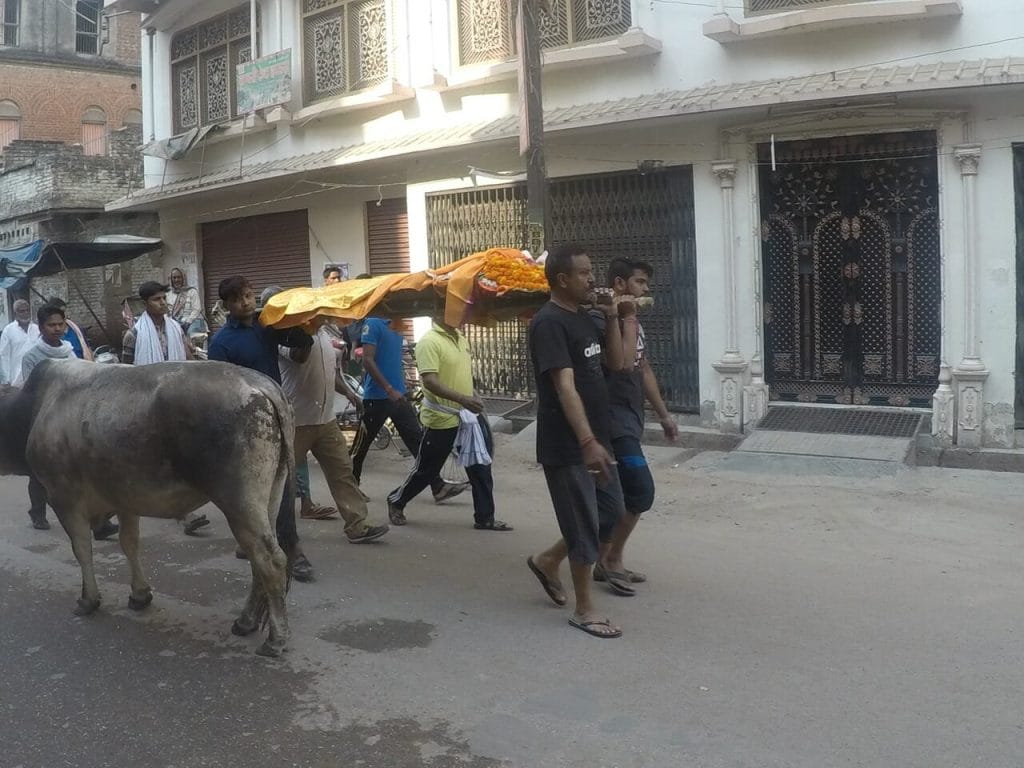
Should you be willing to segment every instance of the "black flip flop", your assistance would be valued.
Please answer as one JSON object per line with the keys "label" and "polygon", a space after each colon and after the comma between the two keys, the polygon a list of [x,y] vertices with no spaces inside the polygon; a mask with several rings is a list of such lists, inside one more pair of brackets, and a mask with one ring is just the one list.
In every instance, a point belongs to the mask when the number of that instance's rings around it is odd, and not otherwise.
{"label": "black flip flop", "polygon": [[556,587],[546,575],[534,564],[532,556],[527,559],[527,565],[536,577],[549,598],[560,607],[566,606],[567,598],[563,591]]}
{"label": "black flip flop", "polygon": [[622,637],[622,632],[619,628],[610,633],[605,633],[594,630],[594,627],[599,626],[611,628],[610,622],[606,619],[602,619],[582,621],[574,616],[569,618],[569,624],[574,627],[590,635],[604,639],[612,639]]}

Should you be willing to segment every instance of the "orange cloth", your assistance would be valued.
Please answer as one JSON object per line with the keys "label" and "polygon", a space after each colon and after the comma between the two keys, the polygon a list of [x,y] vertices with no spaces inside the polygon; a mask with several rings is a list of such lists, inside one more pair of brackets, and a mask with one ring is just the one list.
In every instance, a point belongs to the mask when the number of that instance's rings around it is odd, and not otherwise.
{"label": "orange cloth", "polygon": [[[422,293],[428,297],[431,290],[445,297],[445,322],[457,328],[468,321],[485,322],[486,318],[473,316],[472,310],[477,278],[488,258],[498,252],[513,258],[522,258],[521,252],[514,249],[492,249],[463,258],[445,267],[408,274],[394,274],[359,280],[351,280],[319,288],[297,288],[281,292],[270,299],[262,311],[260,320],[263,325],[281,328],[305,326],[317,317],[330,317],[351,320],[361,319],[372,314],[375,308],[391,294],[406,291]],[[506,292],[499,288],[498,295]]]}

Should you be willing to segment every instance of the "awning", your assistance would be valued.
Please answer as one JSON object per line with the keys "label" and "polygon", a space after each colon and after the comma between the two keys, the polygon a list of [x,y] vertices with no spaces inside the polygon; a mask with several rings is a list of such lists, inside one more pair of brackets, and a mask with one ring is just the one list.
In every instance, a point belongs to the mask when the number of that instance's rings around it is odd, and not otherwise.
{"label": "awning", "polygon": [[28,279],[53,275],[66,270],[75,270],[128,261],[162,247],[162,240],[125,235],[113,235],[99,238],[91,242],[44,243],[42,239],[16,249],[0,250],[0,289],[10,290],[23,287]]}
{"label": "awning", "polygon": [[[881,96],[920,94],[960,89],[1024,84],[1024,57],[1005,57],[998,59],[927,61],[829,71],[802,76],[735,83],[713,83],[689,89],[642,94],[614,100],[545,109],[545,133],[555,135],[587,128],[618,126],[639,121],[723,112],[759,107],[832,104],[836,99],[847,100]],[[512,143],[519,134],[518,116],[508,115],[494,119],[458,124],[294,156],[287,156],[239,166],[237,162],[198,176],[150,186],[108,203],[105,210],[157,210],[166,202],[209,191],[229,189],[252,182],[304,177],[314,171],[333,171],[366,163],[460,150],[490,142]]]}

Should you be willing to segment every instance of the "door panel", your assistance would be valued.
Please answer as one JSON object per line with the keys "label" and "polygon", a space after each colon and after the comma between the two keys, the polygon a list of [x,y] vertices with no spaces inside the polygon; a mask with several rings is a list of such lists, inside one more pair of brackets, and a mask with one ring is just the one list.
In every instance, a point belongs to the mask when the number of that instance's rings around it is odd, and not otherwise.
{"label": "door panel", "polygon": [[771,166],[771,148],[759,146],[764,271],[766,371],[773,399],[819,402],[929,407],[937,381],[940,347],[940,263],[937,172],[934,133],[921,132],[782,143],[775,147],[775,170]]}

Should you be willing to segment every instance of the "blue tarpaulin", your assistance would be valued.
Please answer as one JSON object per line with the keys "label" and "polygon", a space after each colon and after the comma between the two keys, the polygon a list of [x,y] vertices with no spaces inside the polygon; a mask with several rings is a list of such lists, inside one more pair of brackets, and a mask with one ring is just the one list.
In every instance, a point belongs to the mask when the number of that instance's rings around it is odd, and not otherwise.
{"label": "blue tarpaulin", "polygon": [[81,269],[126,261],[161,248],[162,242],[158,239],[127,236],[108,236],[89,242],[45,243],[41,240],[13,249],[0,249],[0,289],[19,289],[25,287],[27,279],[58,274],[66,269],[70,270]]}
{"label": "blue tarpaulin", "polygon": [[40,261],[44,245],[42,241],[37,241],[30,244],[11,250],[4,249],[0,251],[0,289],[12,289],[19,288],[26,277],[30,268]]}

